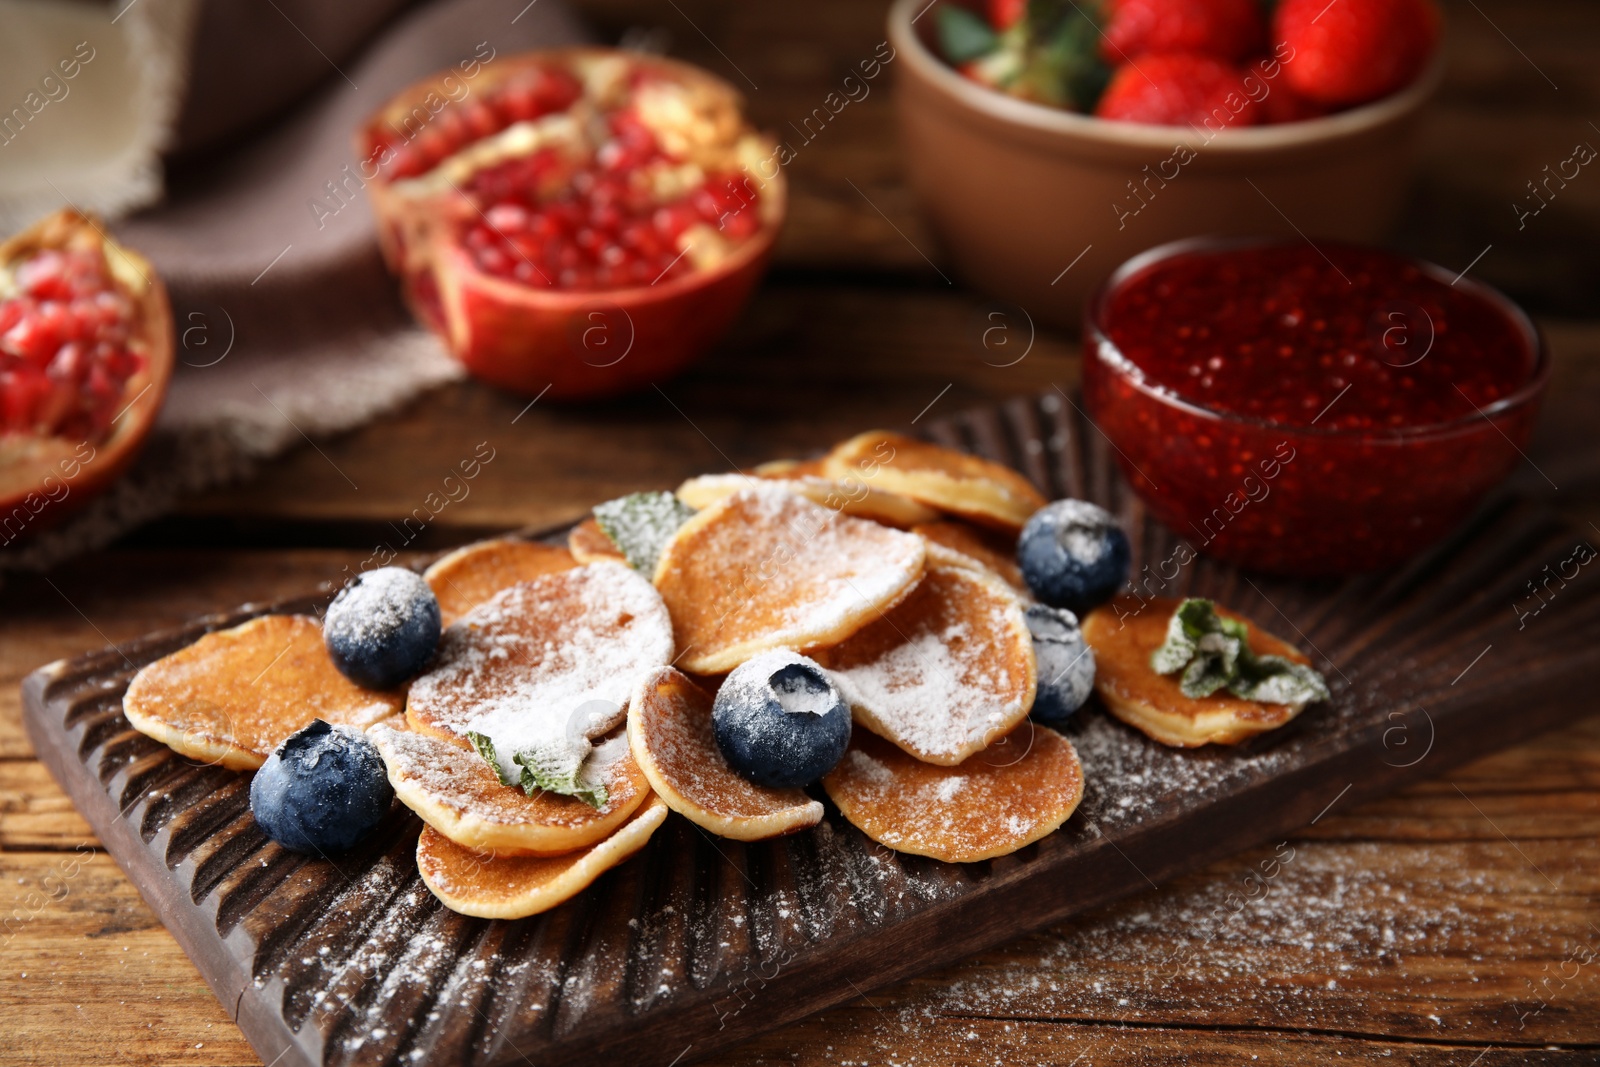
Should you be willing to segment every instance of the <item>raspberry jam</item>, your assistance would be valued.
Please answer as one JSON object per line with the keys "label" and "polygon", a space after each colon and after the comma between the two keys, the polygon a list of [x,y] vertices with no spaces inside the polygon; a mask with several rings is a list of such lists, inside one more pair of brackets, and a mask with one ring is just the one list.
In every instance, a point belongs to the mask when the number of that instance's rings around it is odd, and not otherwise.
{"label": "raspberry jam", "polygon": [[1330,244],[1181,242],[1138,256],[1115,275],[1091,304],[1083,385],[1090,413],[1117,449],[1124,473],[1158,517],[1199,550],[1257,569],[1300,574],[1333,574],[1376,569],[1399,562],[1443,535],[1520,461],[1549,365],[1528,319],[1502,295],[1431,266],[1375,249]]}
{"label": "raspberry jam", "polygon": [[0,302],[0,436],[12,433],[98,442],[108,436],[113,421],[124,404],[125,383],[143,368],[146,360],[132,334],[134,310],[132,302],[113,285],[102,251],[46,249],[5,268],[10,294]]}

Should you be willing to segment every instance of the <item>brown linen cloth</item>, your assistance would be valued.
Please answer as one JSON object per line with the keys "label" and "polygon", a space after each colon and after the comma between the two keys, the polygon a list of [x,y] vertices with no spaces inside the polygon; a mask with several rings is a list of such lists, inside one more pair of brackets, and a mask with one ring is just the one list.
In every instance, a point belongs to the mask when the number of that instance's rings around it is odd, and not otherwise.
{"label": "brown linen cloth", "polygon": [[[488,66],[518,51],[583,42],[586,34],[557,0],[439,0],[410,10],[351,61],[320,57],[328,75],[316,91],[288,115],[211,165],[194,167],[169,185],[165,202],[114,227],[119,238],[151,259],[172,293],[179,359],[165,405],[143,454],[124,478],[82,512],[25,544],[0,550],[0,569],[39,569],[105,544],[136,525],[172,510],[182,496],[247,474],[257,463],[311,439],[353,428],[460,374],[457,364],[405,313],[377,252],[371,211],[355,170],[353,131],[394,93],[424,76],[474,57]],[[179,120],[180,147],[222,139],[263,114],[307,76],[305,62],[294,62],[279,97],[260,89],[239,100],[188,100]],[[231,24],[218,3],[209,5],[196,30],[195,47],[223,54],[247,45],[259,4],[249,2]],[[224,92],[229,68],[213,55],[192,65],[191,93]],[[300,25],[291,36],[305,52],[317,49],[311,30]],[[281,21],[313,18],[315,9],[288,4]],[[361,29],[361,19],[345,15],[337,32],[347,39]],[[364,0],[364,9],[385,14],[395,0]],[[243,65],[250,77],[271,67]],[[280,43],[292,39],[275,26]]]}

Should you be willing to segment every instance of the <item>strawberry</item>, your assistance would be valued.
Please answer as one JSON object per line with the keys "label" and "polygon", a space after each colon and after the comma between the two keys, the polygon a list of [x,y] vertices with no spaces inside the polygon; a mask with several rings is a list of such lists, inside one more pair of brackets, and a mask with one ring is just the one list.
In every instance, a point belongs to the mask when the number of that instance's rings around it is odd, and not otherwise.
{"label": "strawberry", "polygon": [[1387,96],[1413,81],[1428,61],[1438,40],[1440,15],[1430,0],[1282,0],[1274,16],[1273,39],[1284,62],[1284,75],[1291,86],[1304,97],[1331,107],[1353,106]]}
{"label": "strawberry", "polygon": [[1151,52],[1195,52],[1235,62],[1258,50],[1266,35],[1257,0],[1113,0],[1110,20],[1100,47],[1101,56],[1111,63],[1121,63]]}
{"label": "strawberry", "polygon": [[1261,120],[1261,108],[1244,93],[1242,70],[1218,59],[1190,53],[1150,53],[1117,69],[1094,111],[1101,118],[1160,125],[1194,124],[1214,130],[1255,125]]}
{"label": "strawberry", "polygon": [[1328,114],[1329,108],[1306,98],[1294,90],[1283,75],[1283,65],[1272,58],[1259,58],[1247,65],[1247,69],[1266,87],[1267,95],[1260,99],[1261,124],[1276,124],[1306,120]]}
{"label": "strawberry", "polygon": [[987,6],[989,22],[995,30],[1004,32],[1022,19],[1027,6],[1027,0],[988,0]]}

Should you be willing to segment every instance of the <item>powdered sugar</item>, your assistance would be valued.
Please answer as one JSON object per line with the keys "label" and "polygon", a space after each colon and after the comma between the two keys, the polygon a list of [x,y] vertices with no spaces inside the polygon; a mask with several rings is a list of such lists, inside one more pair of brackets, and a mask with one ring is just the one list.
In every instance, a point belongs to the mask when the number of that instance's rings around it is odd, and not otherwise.
{"label": "powdered sugar", "polygon": [[937,563],[934,555],[922,583],[899,607],[840,645],[817,653],[853,706],[859,722],[922,759],[953,764],[1010,729],[1026,714],[1033,647],[1015,599],[995,581],[962,568]]}
{"label": "powdered sugar", "polygon": [[758,652],[777,647],[806,648],[836,641],[900,596],[920,575],[926,553],[920,537],[839,514],[771,484],[756,482],[708,508],[683,527],[666,549],[656,580],[686,651],[681,666],[700,673],[722,673]]}
{"label": "powdered sugar", "polygon": [[519,782],[524,766],[543,774],[575,776],[597,737],[618,725],[633,685],[644,672],[669,661],[673,653],[670,618],[650,583],[623,565],[603,562],[538,578],[504,590],[450,627],[442,638],[435,668],[412,684],[408,707],[462,737],[479,734],[491,741],[502,780]]}

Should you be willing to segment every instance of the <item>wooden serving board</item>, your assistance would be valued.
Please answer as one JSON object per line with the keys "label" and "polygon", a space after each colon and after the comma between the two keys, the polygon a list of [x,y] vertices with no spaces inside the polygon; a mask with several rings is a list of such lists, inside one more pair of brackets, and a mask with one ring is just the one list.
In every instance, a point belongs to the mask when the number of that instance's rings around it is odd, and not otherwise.
{"label": "wooden serving board", "polygon": [[[1159,594],[1212,596],[1299,644],[1330,679],[1334,700],[1242,748],[1177,752],[1151,742],[1090,704],[1069,727],[1088,779],[1084,804],[1061,831],[1007,858],[964,866],[894,853],[865,839],[833,810],[813,832],[751,845],[711,837],[673,816],[644,851],[553,912],[514,922],[463,918],[440,905],[419,879],[413,856],[420,820],[398,805],[367,845],[333,863],[288,853],[265,838],[248,813],[248,775],[199,765],[130,729],[120,697],[137,668],[212,631],[269,611],[309,610],[326,603],[330,591],[284,604],[246,606],[34,672],[24,682],[24,720],[37,752],[189,955],[267,1065],[593,1063],[679,1064],[910,975],[954,960],[1312,822],[1332,806],[1352,804],[1575,717],[1600,680],[1600,580],[1572,559],[1589,538],[1540,504],[1508,498],[1487,508],[1447,543],[1396,573],[1313,585],[1246,575],[1202,558],[1181,568]],[[1119,513],[1133,536],[1135,580],[1171,573],[1177,537],[1147,517],[1110,462],[1103,437],[1052,393],[934,424],[931,438],[1017,465],[1053,496],[1089,497]]]}

